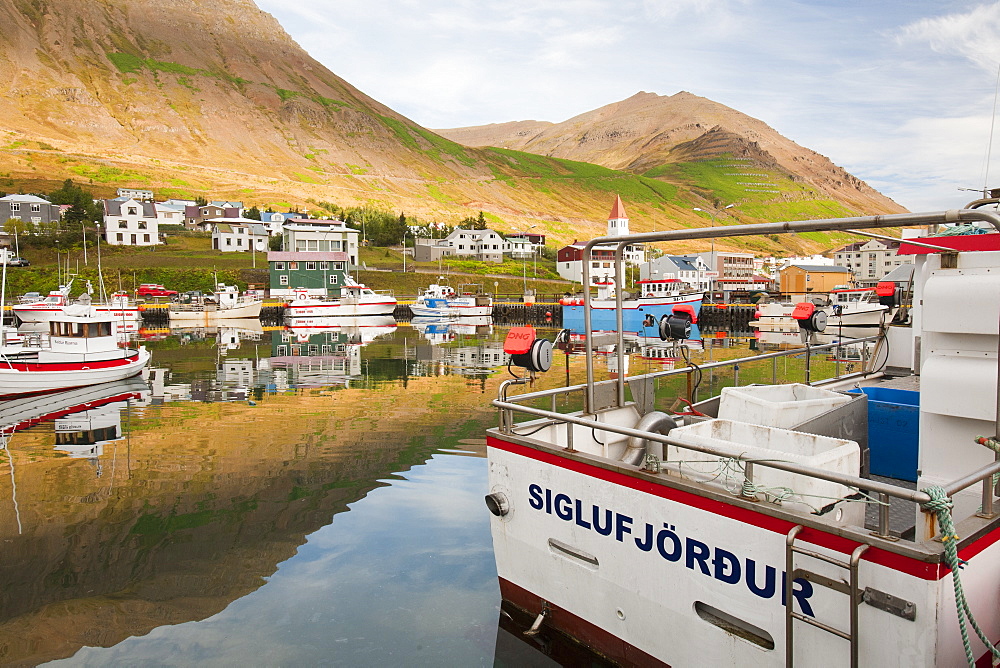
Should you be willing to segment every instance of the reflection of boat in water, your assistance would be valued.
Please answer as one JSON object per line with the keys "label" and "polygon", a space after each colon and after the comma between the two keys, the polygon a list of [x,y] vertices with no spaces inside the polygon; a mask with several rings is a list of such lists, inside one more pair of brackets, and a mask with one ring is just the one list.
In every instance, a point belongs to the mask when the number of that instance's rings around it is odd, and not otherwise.
{"label": "reflection of boat in water", "polygon": [[295,317],[286,319],[286,325],[289,336],[298,341],[305,341],[317,334],[328,332],[345,335],[347,339],[344,343],[364,345],[381,336],[392,333],[397,327],[397,323],[392,315],[373,315],[369,316],[324,317]]}
{"label": "reflection of boat in water", "polygon": [[147,385],[138,375],[125,379],[73,388],[49,394],[16,397],[0,402],[0,428],[9,433],[30,427],[36,424],[110,404],[140,398],[150,390]]}
{"label": "reflection of boat in water", "polygon": [[[704,292],[687,289],[686,284],[675,281],[654,280],[641,282],[638,292],[622,299],[623,328],[627,331],[641,331],[648,315],[657,321],[664,316],[672,314],[677,307],[682,307],[691,314],[693,322],[697,322],[704,296]],[[614,293],[614,281],[606,278],[597,284],[598,292],[596,298],[591,300],[591,327],[593,331],[604,330],[613,331],[617,329],[616,310],[616,301]],[[583,297],[566,297],[562,299],[562,326],[582,333],[585,329]]]}
{"label": "reflection of boat in water", "polygon": [[136,349],[120,347],[114,329],[114,317],[97,314],[93,307],[70,306],[65,315],[53,316],[49,323],[49,333],[28,338],[23,345],[4,347],[0,353],[0,396],[45,392],[123,379],[140,373],[151,356],[143,346]]}
{"label": "reflection of boat in water", "polygon": [[[529,382],[529,376],[505,381],[494,404],[501,412],[500,427],[487,432],[490,492],[487,499],[502,599],[530,615],[532,634],[547,627],[570,635],[615,661],[631,665],[887,665],[931,665],[988,664],[992,648],[968,637],[963,618],[977,616],[983,639],[1000,639],[1000,622],[993,599],[1000,586],[1000,526],[994,476],[1000,469],[994,453],[996,424],[998,318],[1000,303],[999,253],[964,252],[923,257],[915,273],[915,327],[890,326],[884,335],[890,368],[904,377],[859,372],[818,384],[726,387],[722,395],[675,416],[657,410],[657,383],[686,370],[663,371],[599,382],[588,354],[586,385],[507,396],[512,386]],[[1000,229],[997,212],[963,210],[854,219],[746,225],[741,233],[769,234],[983,220]],[[896,441],[896,422],[883,438],[869,428],[888,421],[891,410],[867,391],[906,392],[919,387],[919,432],[911,441]],[[508,339],[520,365],[544,372],[544,344],[527,336]],[[878,452],[910,457],[916,488],[905,477],[878,472],[874,463]],[[683,230],[642,235],[643,242],[706,238],[717,232]],[[769,365],[783,352],[710,364],[714,369]],[[635,240],[623,236],[593,240],[584,252],[597,243],[626,244]],[[811,347],[797,350],[809,380]],[[871,475],[864,469],[863,451],[872,453]],[[860,384],[865,393],[839,392]]]}
{"label": "reflection of boat in water", "polygon": [[459,336],[486,336],[492,331],[492,316],[479,316],[477,317],[462,317],[458,318],[450,317],[441,318],[425,317],[415,317],[410,322],[411,326],[418,331],[426,340],[435,345],[454,340]]}
{"label": "reflection of boat in water", "polygon": [[481,286],[469,284],[460,286],[457,292],[448,285],[432,284],[409,307],[414,317],[480,317],[491,316],[493,306],[492,297],[482,292]]}
{"label": "reflection of boat in water", "polygon": [[393,314],[397,305],[397,300],[389,294],[375,291],[355,281],[349,276],[345,276],[345,283],[340,289],[340,298],[331,299],[312,297],[307,289],[297,289],[293,291],[293,298],[285,305],[285,314],[287,318],[315,317],[350,317]]}
{"label": "reflection of boat in water", "polygon": [[240,294],[236,286],[218,284],[215,292],[210,295],[189,303],[175,303],[170,305],[168,312],[171,323],[199,323],[208,324],[218,320],[229,319],[237,319],[258,318],[263,304],[263,299],[255,294]]}

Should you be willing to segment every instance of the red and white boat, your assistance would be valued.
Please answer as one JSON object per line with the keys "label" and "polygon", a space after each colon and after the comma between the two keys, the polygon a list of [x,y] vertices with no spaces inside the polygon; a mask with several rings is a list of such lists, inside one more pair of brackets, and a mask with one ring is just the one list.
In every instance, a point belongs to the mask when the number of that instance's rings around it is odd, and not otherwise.
{"label": "red and white boat", "polygon": [[138,374],[149,361],[151,354],[143,347],[133,349],[120,346],[115,331],[115,320],[113,316],[100,313],[93,307],[75,305],[67,307],[62,315],[53,315],[49,321],[49,334],[28,337],[22,345],[4,346],[0,351],[0,398],[18,395],[43,393],[123,379]]}
{"label": "red and white boat", "polygon": [[[836,330],[843,328],[877,327],[888,322],[893,316],[895,309],[881,303],[876,288],[854,288],[840,287],[830,291],[828,299],[821,299],[817,306],[827,313],[827,329]],[[748,324],[762,331],[781,332],[799,332],[798,322],[791,316],[797,304],[773,302],[759,305],[755,320]],[[895,284],[890,284],[889,295],[895,293]]]}
{"label": "red and white boat", "polygon": [[[12,306],[12,311],[22,323],[46,323],[54,316],[62,315],[66,307],[71,305],[69,295],[72,282],[68,285],[61,286],[59,290],[50,291],[49,295],[42,299],[22,298],[21,303]],[[93,305],[97,312],[112,316],[119,322],[138,322],[141,316],[138,306],[130,300],[127,292],[120,291],[112,294],[107,303]],[[86,292],[80,298],[80,303],[87,305],[91,304],[90,292]]]}
{"label": "red and white boat", "polygon": [[325,299],[310,296],[308,289],[294,289],[293,299],[285,305],[285,314],[286,318],[393,315],[398,301],[390,294],[374,291],[366,286],[346,277],[338,299]]}
{"label": "red and white boat", "polygon": [[[868,370],[821,383],[726,388],[713,413],[704,402],[679,417],[657,409],[659,380],[696,367],[595,381],[592,337],[587,334],[587,384],[514,395],[512,390],[552,364],[543,341],[528,330],[507,336],[512,362],[532,372],[503,382],[499,392],[500,426],[487,432],[491,529],[503,604],[535,619],[525,631],[543,643],[552,629],[564,633],[622,666],[927,666],[990,665],[1000,634],[1000,506],[994,481],[999,469],[998,354],[1000,340],[1000,234],[983,234],[970,241],[990,250],[924,255],[915,264],[913,324],[889,326],[884,335],[887,375]],[[1000,212],[965,209],[947,212],[746,225],[726,237],[980,221],[1000,229]],[[907,384],[919,392],[912,441],[895,442],[900,420],[874,398]],[[895,448],[910,461],[915,488],[901,475],[873,478],[862,461],[862,440],[876,461],[877,447]],[[719,233],[710,229],[640,234],[641,241],[684,241]],[[588,244],[627,244],[636,239],[625,236],[597,238]],[[773,354],[759,357],[764,369],[771,369]],[[740,358],[738,367],[750,370],[754,358]],[[878,439],[870,429],[887,426],[889,431]],[[618,333],[618,355],[622,355],[624,334]],[[864,393],[840,393],[861,384]],[[972,632],[972,615],[983,635]]]}

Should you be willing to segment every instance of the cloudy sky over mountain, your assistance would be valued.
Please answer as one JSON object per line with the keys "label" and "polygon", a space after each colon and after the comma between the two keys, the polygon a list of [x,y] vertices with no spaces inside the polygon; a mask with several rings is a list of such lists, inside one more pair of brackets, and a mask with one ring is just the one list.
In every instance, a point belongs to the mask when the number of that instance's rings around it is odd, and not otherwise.
{"label": "cloudy sky over mountain", "polygon": [[448,128],[525,119],[559,121],[644,91],[670,95],[685,89],[760,119],[794,141],[823,154],[911,210],[938,210],[960,206],[976,195],[958,189],[1000,185],[1000,147],[989,152],[1000,58],[1000,5],[944,0],[883,1],[699,0],[437,0],[431,4],[414,0],[294,0],[258,0],[310,54],[361,90],[428,128]]}

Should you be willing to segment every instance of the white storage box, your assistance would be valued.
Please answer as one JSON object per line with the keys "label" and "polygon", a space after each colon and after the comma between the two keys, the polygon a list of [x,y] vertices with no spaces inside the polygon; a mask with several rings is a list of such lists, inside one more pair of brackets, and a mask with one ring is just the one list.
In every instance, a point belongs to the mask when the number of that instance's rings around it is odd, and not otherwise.
{"label": "white storage box", "polygon": [[[722,419],[715,419],[672,429],[669,434],[672,439],[701,446],[725,448],[734,454],[751,458],[792,462],[827,471],[859,476],[861,463],[860,446],[853,441]],[[753,482],[756,487],[771,489],[769,498],[786,495],[782,488],[789,488],[793,494],[781,504],[804,512],[815,512],[856,493],[854,489],[840,484],[758,465],[753,468]],[[668,467],[687,477],[725,487],[731,491],[739,491],[744,477],[736,467],[725,462],[727,456],[710,454],[670,445],[666,457]],[[859,502],[840,503],[835,518],[842,523],[864,525],[864,504]]]}
{"label": "white storage box", "polygon": [[785,385],[765,385],[723,388],[719,405],[718,418],[723,419],[781,428],[790,428],[851,401],[851,397],[839,393],[821,389],[802,384],[787,384]]}

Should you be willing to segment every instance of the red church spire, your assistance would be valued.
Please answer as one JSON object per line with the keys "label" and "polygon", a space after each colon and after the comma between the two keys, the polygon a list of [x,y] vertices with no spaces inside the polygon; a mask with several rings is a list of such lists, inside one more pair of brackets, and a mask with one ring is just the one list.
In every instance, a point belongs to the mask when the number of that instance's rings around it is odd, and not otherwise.
{"label": "red church spire", "polygon": [[609,220],[623,219],[627,219],[628,217],[626,213],[621,199],[619,195],[616,195],[616,201],[609,216]]}

